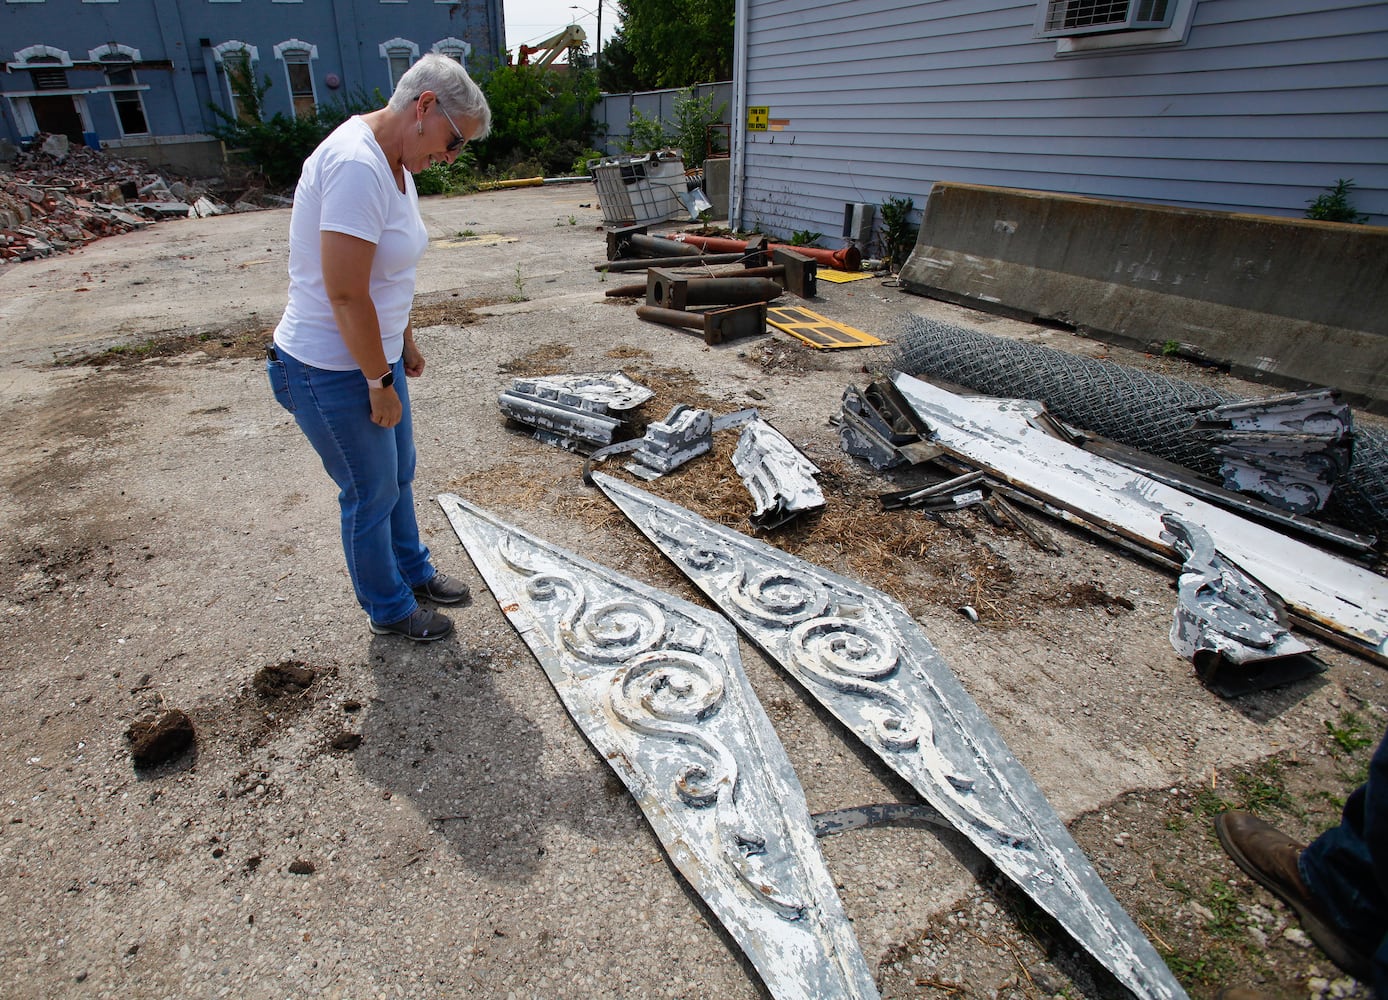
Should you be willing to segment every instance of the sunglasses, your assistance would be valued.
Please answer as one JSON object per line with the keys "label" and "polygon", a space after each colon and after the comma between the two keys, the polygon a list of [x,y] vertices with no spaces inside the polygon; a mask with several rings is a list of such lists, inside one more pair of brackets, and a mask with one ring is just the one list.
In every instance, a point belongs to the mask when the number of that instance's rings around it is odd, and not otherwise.
{"label": "sunglasses", "polygon": [[436,105],[448,122],[454,133],[454,137],[449,141],[446,147],[446,152],[451,153],[459,149],[469,141],[461,132],[441,104],[436,102]]}

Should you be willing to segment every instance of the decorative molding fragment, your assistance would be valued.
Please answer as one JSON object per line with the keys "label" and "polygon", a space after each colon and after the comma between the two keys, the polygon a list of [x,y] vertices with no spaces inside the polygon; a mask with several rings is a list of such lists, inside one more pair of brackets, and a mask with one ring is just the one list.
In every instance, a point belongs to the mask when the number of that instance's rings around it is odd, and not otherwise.
{"label": "decorative molding fragment", "polygon": [[1161,517],[1165,530],[1162,536],[1182,556],[1183,564],[1170,639],[1176,651],[1193,663],[1201,682],[1225,698],[1296,681],[1326,671],[1311,647],[1289,633],[1282,604],[1216,550],[1208,531],[1172,513]]}
{"label": "decorative molding fragment", "polygon": [[518,378],[498,396],[498,407],[507,418],[532,429],[532,436],[541,441],[567,450],[586,454],[598,448],[611,444],[622,423],[621,419],[610,414],[608,404],[539,379]]}
{"label": "decorative molding fragment", "polygon": [[753,524],[768,529],[782,525],[802,513],[823,507],[825,503],[823,492],[814,477],[820,470],[771,424],[758,417],[744,426],[732,458],[732,463],[754,500]]}
{"label": "decorative molding fragment", "polygon": [[938,456],[941,450],[922,441],[925,428],[890,381],[874,381],[863,391],[851,383],[844,390],[838,422],[841,448],[848,454],[865,459],[877,470],[891,469],[903,464],[914,464],[930,460]]}
{"label": "decorative molding fragment", "polygon": [[625,468],[644,479],[653,479],[665,474],[710,450],[712,446],[713,418],[711,411],[678,403],[663,420],[649,424],[632,460]]}
{"label": "decorative molding fragment", "polygon": [[930,425],[933,440],[954,455],[1004,481],[1145,548],[1170,557],[1173,548],[1161,538],[1161,514],[1176,513],[1207,530],[1221,553],[1285,602],[1304,626],[1339,636],[1347,646],[1382,663],[1388,662],[1388,578],[1209,503],[1133,470],[1048,435],[1026,420],[1035,403],[961,396],[899,372],[892,379],[918,415]]}
{"label": "decorative molding fragment", "polygon": [[1277,507],[1304,515],[1323,509],[1336,482],[1348,473],[1352,460],[1353,424],[1351,411],[1335,389],[1321,388],[1288,393],[1262,399],[1230,402],[1197,413],[1193,425],[1196,430],[1214,430],[1212,452],[1219,457],[1224,488],[1248,493]]}
{"label": "decorative molding fragment", "polygon": [[623,411],[635,408],[654,396],[654,390],[639,384],[621,372],[564,374],[562,375],[540,376],[525,381],[537,386],[551,388],[558,392],[571,394],[601,405],[610,411]]}
{"label": "decorative molding fragment", "polygon": [[595,473],[594,482],[753,641],[837,717],[1139,997],[1167,1000],[1186,996],[1156,951],[1117,903],[1033,781],[903,607],[875,589],[807,563],[773,547],[608,476]]}
{"label": "decorative molding fragment", "polygon": [[535,654],[575,723],[630,790],[672,860],[751,959],[769,990],[778,998],[877,998],[877,990],[819,851],[803,791],[771,725],[741,670],[736,632],[723,618],[545,543],[456,496],[445,494],[437,499],[502,610]]}

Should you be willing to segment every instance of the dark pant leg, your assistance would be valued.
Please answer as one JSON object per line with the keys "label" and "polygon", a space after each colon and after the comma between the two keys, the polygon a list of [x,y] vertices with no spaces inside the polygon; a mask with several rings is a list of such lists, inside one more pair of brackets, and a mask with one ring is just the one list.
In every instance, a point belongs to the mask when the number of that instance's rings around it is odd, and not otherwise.
{"label": "dark pant leg", "polygon": [[1365,784],[1351,794],[1344,807],[1341,824],[1325,832],[1301,853],[1300,869],[1307,886],[1346,940],[1373,957],[1373,985],[1379,997],[1388,998],[1388,732],[1370,760],[1369,777]]}

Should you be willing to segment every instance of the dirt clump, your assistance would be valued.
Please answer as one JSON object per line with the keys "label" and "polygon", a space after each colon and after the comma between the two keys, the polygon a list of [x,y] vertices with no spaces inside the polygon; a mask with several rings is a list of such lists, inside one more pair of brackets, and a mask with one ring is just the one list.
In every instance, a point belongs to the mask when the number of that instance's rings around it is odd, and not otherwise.
{"label": "dirt clump", "polygon": [[262,667],[253,678],[252,687],[261,699],[270,700],[292,697],[303,694],[313,683],[318,672],[299,661],[287,660],[279,663]]}
{"label": "dirt clump", "polygon": [[196,733],[192,721],[186,713],[177,709],[167,709],[152,718],[138,720],[132,724],[126,734],[131,746],[132,759],[137,770],[152,769],[180,758],[196,744]]}

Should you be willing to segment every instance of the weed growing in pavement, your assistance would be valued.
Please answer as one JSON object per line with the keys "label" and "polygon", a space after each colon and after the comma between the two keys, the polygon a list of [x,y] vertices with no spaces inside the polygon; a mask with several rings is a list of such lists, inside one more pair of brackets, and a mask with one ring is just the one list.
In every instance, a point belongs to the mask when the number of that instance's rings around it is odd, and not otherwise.
{"label": "weed growing in pavement", "polygon": [[1347,710],[1342,712],[1338,724],[1324,719],[1324,726],[1333,743],[1345,754],[1350,754],[1374,744],[1374,739],[1364,728],[1356,713]]}
{"label": "weed growing in pavement", "polygon": [[1243,934],[1247,922],[1244,918],[1242,903],[1227,881],[1219,878],[1211,878],[1203,903],[1213,915],[1213,919],[1207,920],[1205,929],[1214,936],[1222,938],[1236,938]]}
{"label": "weed growing in pavement", "polygon": [[1276,758],[1270,758],[1257,765],[1254,771],[1234,774],[1233,784],[1238,794],[1239,809],[1261,815],[1272,809],[1300,817],[1304,816],[1305,812],[1287,791],[1284,763]]}
{"label": "weed growing in pavement", "polygon": [[1162,355],[1168,357],[1174,356],[1178,354],[1181,348],[1181,343],[1176,340],[1166,340],[1162,347]]}
{"label": "weed growing in pavement", "polygon": [[516,303],[527,301],[525,293],[525,283],[520,266],[517,265],[514,278],[515,293],[508,300]]}
{"label": "weed growing in pavement", "polygon": [[1172,951],[1160,952],[1169,969],[1184,984],[1196,983],[1204,985],[1225,985],[1232,980],[1232,975],[1238,964],[1229,951],[1221,946],[1202,951],[1192,959]]}
{"label": "weed growing in pavement", "polygon": [[892,196],[884,200],[880,207],[882,219],[882,236],[885,258],[892,273],[898,273],[907,261],[918,237],[919,227],[911,223],[911,214],[915,208],[912,198]]}
{"label": "weed growing in pavement", "polygon": [[1339,179],[1326,192],[1308,202],[1309,207],[1305,213],[1306,218],[1317,220],[1361,224],[1368,221],[1369,216],[1358,212],[1349,199],[1349,193],[1355,186],[1352,179]]}
{"label": "weed growing in pavement", "polygon": [[1197,817],[1212,817],[1229,810],[1232,806],[1214,788],[1202,785],[1195,793],[1192,813]]}

